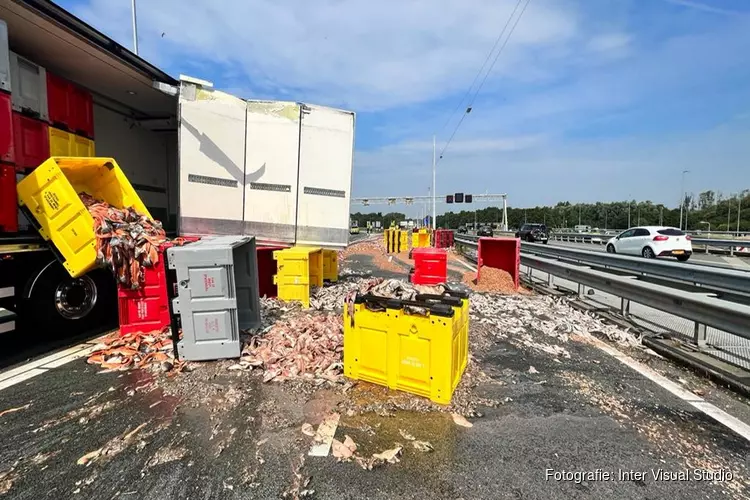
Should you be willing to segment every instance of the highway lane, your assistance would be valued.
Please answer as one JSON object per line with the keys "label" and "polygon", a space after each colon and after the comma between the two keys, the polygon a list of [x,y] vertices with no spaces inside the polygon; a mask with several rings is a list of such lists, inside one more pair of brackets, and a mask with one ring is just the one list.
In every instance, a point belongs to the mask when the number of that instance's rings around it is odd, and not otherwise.
{"label": "highway lane", "polygon": [[[701,265],[710,265],[722,267],[728,267],[740,270],[750,271],[750,258],[712,254],[707,254],[698,252],[693,254],[688,262]],[[549,245],[578,248],[586,250],[606,252],[605,245],[585,243],[579,243],[559,241],[550,241]],[[675,259],[667,258],[660,258],[661,259],[677,262]]]}
{"label": "highway lane", "polygon": [[[195,370],[168,377],[141,371],[105,373],[79,359],[50,369],[37,376],[0,390],[4,409],[14,409],[1,419],[0,480],[9,498],[196,498],[277,498],[304,485],[316,491],[315,498],[439,499],[522,498],[642,499],[663,498],[748,498],[745,458],[750,451],[748,441],[587,341],[549,336],[539,327],[549,320],[540,309],[515,331],[493,336],[486,346],[472,345],[472,355],[478,365],[476,396],[500,402],[480,407],[471,429],[455,425],[447,412],[418,412],[386,406],[349,414],[337,402],[386,399],[393,395],[362,382],[351,388],[325,387],[308,392],[291,383],[265,383],[253,372],[228,370],[232,363],[201,363]],[[341,413],[336,439],[351,435],[364,457],[401,444],[404,448],[399,462],[364,471],[357,463],[306,455],[310,440],[299,431],[304,423],[318,424],[331,410]],[[645,354],[651,366],[746,422],[750,419],[746,405],[698,377]],[[680,472],[689,466],[731,471],[733,478],[716,481],[654,481],[652,471]],[[583,480],[550,478],[548,471],[592,472],[592,476]],[[435,450],[426,454],[409,445],[408,433],[430,442]],[[381,276],[380,269],[351,256],[346,265]],[[471,342],[492,325],[475,318],[471,324]],[[510,306],[495,313],[508,319],[516,314]],[[597,470],[617,474],[610,480],[595,475]],[[556,355],[553,347],[567,351],[567,356]]]}

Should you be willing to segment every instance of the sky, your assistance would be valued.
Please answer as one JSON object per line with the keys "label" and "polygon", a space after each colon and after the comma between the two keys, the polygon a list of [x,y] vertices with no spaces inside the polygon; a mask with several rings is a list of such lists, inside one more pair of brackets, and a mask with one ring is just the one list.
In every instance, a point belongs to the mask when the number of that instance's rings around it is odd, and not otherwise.
{"label": "sky", "polygon": [[[185,74],[209,80],[218,88],[245,98],[293,100],[348,109],[357,112],[353,197],[427,196],[432,182],[433,135],[438,143],[437,193],[507,193],[510,206],[527,207],[566,201],[577,203],[633,199],[678,206],[684,169],[686,191],[716,190],[730,194],[750,187],[750,1],[740,0],[530,0],[514,0],[252,0],[141,0],[138,4],[139,54],[174,76]],[[130,49],[132,44],[129,0],[62,0],[58,3]],[[438,203],[438,213],[461,206]],[[366,210],[391,211],[387,206],[371,206]]]}

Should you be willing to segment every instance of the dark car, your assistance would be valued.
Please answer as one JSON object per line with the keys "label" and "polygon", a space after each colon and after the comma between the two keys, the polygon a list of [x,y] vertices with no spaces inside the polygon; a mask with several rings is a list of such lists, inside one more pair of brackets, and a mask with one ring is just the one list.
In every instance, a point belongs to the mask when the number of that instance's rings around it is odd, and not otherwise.
{"label": "dark car", "polygon": [[459,234],[467,234],[468,232],[467,228],[463,225],[458,227],[457,232]]}
{"label": "dark car", "polygon": [[516,234],[515,236],[523,241],[532,242],[540,242],[547,244],[549,236],[549,233],[546,225],[536,223],[528,224],[528,223],[521,226],[520,230]]}
{"label": "dark car", "polygon": [[480,226],[477,231],[477,236],[482,237],[492,237],[493,235],[493,231],[491,227],[486,225],[484,226]]}

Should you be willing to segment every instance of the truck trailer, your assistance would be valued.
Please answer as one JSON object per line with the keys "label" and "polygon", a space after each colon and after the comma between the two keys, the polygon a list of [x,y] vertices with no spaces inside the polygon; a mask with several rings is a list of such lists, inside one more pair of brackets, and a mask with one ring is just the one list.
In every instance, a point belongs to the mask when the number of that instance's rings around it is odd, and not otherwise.
{"label": "truck trailer", "polygon": [[[114,157],[153,216],[162,222],[169,235],[254,235],[258,244],[279,247],[309,245],[339,250],[348,244],[355,113],[301,102],[246,100],[215,89],[211,82],[186,76],[174,78],[50,1],[42,0],[0,0],[0,222],[0,268],[0,333],[23,331],[25,335],[95,333],[117,326],[117,296],[115,282],[107,270],[97,270],[78,278],[71,278],[45,242],[18,210],[14,184],[49,156]],[[274,272],[270,269],[259,269],[259,274]]]}

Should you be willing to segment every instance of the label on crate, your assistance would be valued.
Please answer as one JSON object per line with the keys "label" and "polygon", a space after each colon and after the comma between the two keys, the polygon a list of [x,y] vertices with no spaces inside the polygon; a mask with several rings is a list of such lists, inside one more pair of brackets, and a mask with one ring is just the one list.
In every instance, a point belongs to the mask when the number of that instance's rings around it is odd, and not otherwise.
{"label": "label on crate", "polygon": [[146,300],[142,300],[137,302],[136,313],[138,319],[141,320],[148,318],[148,303]]}
{"label": "label on crate", "polygon": [[59,198],[57,193],[49,191],[44,192],[44,199],[53,211],[57,211],[60,206]]}

